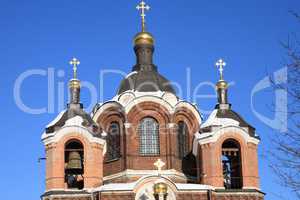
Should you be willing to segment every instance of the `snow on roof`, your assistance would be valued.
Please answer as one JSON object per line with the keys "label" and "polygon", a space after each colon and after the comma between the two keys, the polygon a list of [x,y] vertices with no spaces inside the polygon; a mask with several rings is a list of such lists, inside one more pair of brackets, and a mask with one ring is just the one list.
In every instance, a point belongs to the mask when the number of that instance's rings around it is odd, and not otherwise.
{"label": "snow on roof", "polygon": [[239,126],[240,123],[237,121],[233,119],[229,118],[218,118],[217,115],[218,111],[216,108],[209,116],[207,120],[201,125],[201,129],[202,128],[208,127],[213,125],[216,126],[225,126],[232,125]]}
{"label": "snow on roof", "polygon": [[57,114],[57,117],[46,126],[46,128],[50,127],[54,125],[61,119],[63,115],[66,111],[67,110],[64,110],[60,112],[58,116]]}

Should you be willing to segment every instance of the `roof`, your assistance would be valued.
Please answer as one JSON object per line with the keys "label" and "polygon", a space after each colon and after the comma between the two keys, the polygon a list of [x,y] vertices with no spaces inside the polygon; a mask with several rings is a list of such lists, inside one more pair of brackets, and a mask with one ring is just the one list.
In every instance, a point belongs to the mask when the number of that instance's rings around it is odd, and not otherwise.
{"label": "roof", "polygon": [[125,79],[122,80],[118,90],[118,94],[120,94],[127,91],[150,92],[154,92],[158,91],[169,92],[175,94],[177,94],[176,93],[170,82],[163,76],[153,69],[154,70],[142,70],[134,71],[128,75]]}
{"label": "roof", "polygon": [[56,131],[58,129],[64,126],[67,120],[68,121],[70,119],[75,117],[76,116],[80,116],[83,120],[82,124],[80,125],[87,127],[91,127],[95,132],[100,131],[97,125],[92,119],[89,114],[84,111],[81,104],[69,104],[67,110],[65,110],[58,115],[56,119],[49,124],[46,128],[46,133],[52,133]]}
{"label": "roof", "polygon": [[252,126],[241,117],[240,114],[239,114],[231,109],[232,108],[226,109],[219,109],[217,108],[212,112],[207,120],[202,124],[201,128],[202,132],[206,132],[211,130],[209,129],[213,126],[225,126],[230,124],[242,127],[247,127],[249,130],[249,134],[254,137],[256,137],[255,132],[255,128]]}

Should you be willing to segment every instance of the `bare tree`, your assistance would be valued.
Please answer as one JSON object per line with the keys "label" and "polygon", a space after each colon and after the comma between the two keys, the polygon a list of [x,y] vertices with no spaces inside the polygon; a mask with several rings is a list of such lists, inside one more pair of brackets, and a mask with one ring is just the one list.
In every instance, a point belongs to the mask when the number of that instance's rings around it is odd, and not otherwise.
{"label": "bare tree", "polygon": [[[273,81],[274,89],[285,90],[288,96],[287,108],[288,124],[288,131],[281,133],[277,133],[273,135],[275,136],[273,139],[274,148],[271,153],[273,160],[271,166],[275,172],[278,176],[281,183],[285,186],[289,188],[296,193],[299,200],[300,198],[300,52],[299,50],[300,46],[300,42],[295,34],[290,37],[288,41],[282,44],[287,53],[286,60],[286,65],[288,73],[287,76],[287,84],[276,85]],[[300,17],[297,13],[292,13],[296,18],[300,23]]]}

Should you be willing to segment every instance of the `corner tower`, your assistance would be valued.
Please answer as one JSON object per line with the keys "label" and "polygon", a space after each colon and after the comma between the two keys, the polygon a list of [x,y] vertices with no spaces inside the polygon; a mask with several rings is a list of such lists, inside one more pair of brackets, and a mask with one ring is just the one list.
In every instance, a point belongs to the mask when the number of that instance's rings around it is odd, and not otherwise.
{"label": "corner tower", "polygon": [[46,152],[46,190],[42,198],[44,200],[60,198],[70,195],[78,195],[71,199],[81,199],[81,196],[91,197],[87,192],[87,190],[103,185],[103,156],[106,150],[106,142],[102,138],[103,133],[101,128],[93,121],[89,114],[83,110],[83,106],[80,102],[80,81],[77,77],[77,66],[81,63],[75,58],[69,63],[73,66],[74,74],[73,78],[69,81],[70,99],[66,109],[59,114],[56,119],[47,126],[42,136],[42,142],[44,143]]}
{"label": "corner tower", "polygon": [[231,105],[228,101],[227,92],[228,94],[228,83],[224,80],[223,73],[223,68],[226,64],[221,58],[216,64],[220,72],[220,78],[216,85],[216,89],[218,97],[218,102],[215,108],[206,121],[201,126],[200,133],[195,135],[194,146],[194,150],[193,151],[199,161],[198,172],[198,177],[199,183],[204,184],[211,185],[225,192],[228,191],[241,191],[248,192],[254,196],[258,194],[258,197],[261,197],[259,186],[258,163],[258,154],[257,150],[260,139],[256,134],[255,129],[244,120],[239,114],[232,110]]}

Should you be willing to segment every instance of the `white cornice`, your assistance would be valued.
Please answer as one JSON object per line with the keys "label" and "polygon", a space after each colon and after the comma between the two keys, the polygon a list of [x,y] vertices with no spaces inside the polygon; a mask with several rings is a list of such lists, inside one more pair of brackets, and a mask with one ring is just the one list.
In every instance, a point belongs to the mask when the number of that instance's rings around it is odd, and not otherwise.
{"label": "white cornice", "polygon": [[[178,100],[176,96],[170,93],[162,92],[161,91],[155,92],[134,92],[128,91],[126,92],[121,94],[116,97],[111,101],[109,101],[101,105],[97,111],[95,113],[93,117],[94,121],[96,121],[99,117],[107,108],[112,107],[117,107],[121,109],[124,113],[128,114],[134,106],[143,102],[153,102],[163,106],[164,107],[168,110],[169,114],[174,114],[178,110],[181,108],[185,108],[193,113],[200,125],[202,122],[201,116],[200,114],[196,107],[190,103],[185,101]],[[125,103],[120,102],[119,100],[122,96],[123,95],[129,95],[129,96]]]}
{"label": "white cornice", "polygon": [[[156,170],[134,170],[128,169],[122,172],[107,176],[103,177],[104,182],[105,181],[115,179],[124,176],[143,176],[154,175],[158,175],[158,171]],[[175,176],[183,179],[187,179],[187,177],[182,173],[181,173],[174,169],[170,169],[172,170],[163,170],[159,173],[162,175],[167,176]]]}
{"label": "white cornice", "polygon": [[85,127],[81,125],[83,121],[83,120],[80,116],[76,116],[76,117],[70,119],[66,121],[65,125],[61,128],[53,133],[43,133],[42,138],[44,145],[47,145],[51,143],[55,143],[61,140],[63,137],[74,134],[78,134],[85,138],[91,143],[96,143],[102,145],[104,145],[104,149],[103,153],[105,154],[106,148],[106,142],[104,139],[96,137]]}
{"label": "white cornice", "polygon": [[155,173],[153,173],[153,174],[139,178],[139,180],[129,183],[116,183],[104,184],[104,185],[97,188],[95,188],[90,192],[107,192],[126,191],[133,191],[142,183],[146,180],[155,178],[156,180],[155,175],[159,181],[165,180],[164,182],[168,184],[168,183],[175,186],[177,191],[179,192],[183,192],[192,190],[197,191],[213,190],[215,189],[213,186],[200,184],[195,184],[179,183],[175,183],[168,178],[169,177],[163,176],[164,175],[159,176]]}
{"label": "white cornice", "polygon": [[198,151],[198,146],[200,145],[217,142],[220,137],[231,133],[239,134],[244,140],[247,143],[259,144],[260,140],[256,138],[249,135],[248,131],[241,127],[237,126],[227,126],[225,127],[221,127],[214,131],[205,133],[197,133],[193,136],[195,136],[193,144],[193,154],[196,155],[197,155]]}

